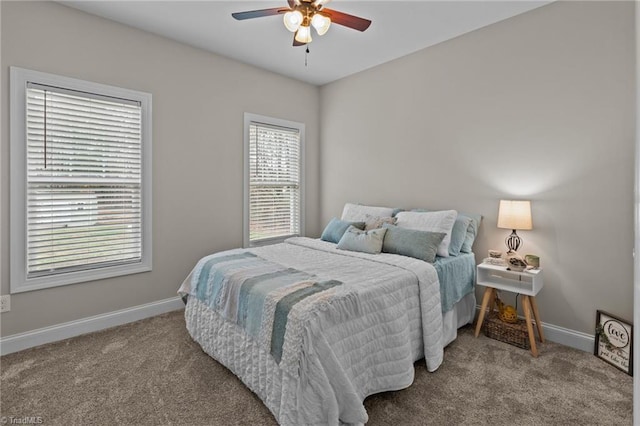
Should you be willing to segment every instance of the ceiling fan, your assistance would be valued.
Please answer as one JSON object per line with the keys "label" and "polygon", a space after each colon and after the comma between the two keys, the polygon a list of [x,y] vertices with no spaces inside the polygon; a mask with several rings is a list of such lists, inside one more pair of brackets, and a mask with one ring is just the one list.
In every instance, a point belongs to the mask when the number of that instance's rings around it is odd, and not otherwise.
{"label": "ceiling fan", "polygon": [[327,32],[331,23],[333,23],[364,32],[370,26],[371,22],[370,20],[323,7],[331,0],[288,0],[289,7],[280,7],[232,13],[233,17],[238,20],[243,20],[275,15],[284,14],[284,24],[287,29],[294,33],[294,37],[293,46],[302,46],[312,41],[310,26],[314,27],[318,35],[322,36]]}

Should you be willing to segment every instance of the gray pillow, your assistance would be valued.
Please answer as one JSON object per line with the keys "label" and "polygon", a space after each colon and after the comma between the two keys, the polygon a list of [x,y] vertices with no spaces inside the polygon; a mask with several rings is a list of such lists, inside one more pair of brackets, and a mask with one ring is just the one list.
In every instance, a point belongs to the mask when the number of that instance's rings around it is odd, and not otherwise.
{"label": "gray pillow", "polygon": [[376,254],[381,252],[385,234],[387,230],[383,228],[379,228],[366,231],[361,230],[351,225],[344,234],[337,245],[338,249],[348,250],[373,254]]}
{"label": "gray pillow", "polygon": [[362,230],[365,226],[365,222],[358,222],[344,221],[333,217],[325,228],[320,238],[322,240],[334,243],[338,243],[347,229],[351,226],[355,226],[357,228]]}
{"label": "gray pillow", "polygon": [[433,263],[435,260],[437,249],[439,245],[445,237],[446,233],[440,232],[423,231],[406,228],[402,228],[394,225],[384,224],[382,228],[387,230],[383,244],[382,251],[387,253],[398,254],[411,257]]}

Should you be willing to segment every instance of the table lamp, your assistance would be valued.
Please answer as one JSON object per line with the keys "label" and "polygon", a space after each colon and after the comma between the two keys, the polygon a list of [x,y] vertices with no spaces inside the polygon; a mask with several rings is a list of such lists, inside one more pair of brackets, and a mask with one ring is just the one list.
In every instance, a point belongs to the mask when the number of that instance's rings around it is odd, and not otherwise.
{"label": "table lamp", "polygon": [[531,230],[532,226],[531,205],[530,201],[518,200],[500,200],[497,227],[504,229],[511,229],[512,233],[505,239],[505,243],[510,251],[517,251],[521,245],[522,241],[515,230]]}

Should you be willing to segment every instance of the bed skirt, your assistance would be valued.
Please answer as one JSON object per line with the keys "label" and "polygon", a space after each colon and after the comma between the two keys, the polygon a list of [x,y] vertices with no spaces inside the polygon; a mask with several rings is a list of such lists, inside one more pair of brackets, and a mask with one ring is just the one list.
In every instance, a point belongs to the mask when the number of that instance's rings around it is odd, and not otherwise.
{"label": "bed skirt", "polygon": [[[198,342],[204,351],[231,371],[252,391],[259,397],[281,425],[318,424],[344,424],[331,419],[361,419],[351,424],[364,424],[368,418],[363,402],[366,396],[353,393],[342,395],[340,407],[330,402],[333,398],[322,398],[323,388],[329,385],[324,377],[313,374],[316,369],[321,370],[322,366],[308,366],[302,381],[279,368],[271,354],[266,352],[238,326],[228,321],[194,297],[189,297],[185,311],[186,327],[193,339]],[[475,312],[475,293],[471,292],[457,303],[453,309],[443,315],[443,333],[445,345],[456,339],[458,328],[473,321]],[[403,389],[411,385],[414,378],[414,366],[400,366],[393,387],[381,388],[372,393]],[[323,413],[324,418],[318,417],[318,413]],[[420,359],[419,355],[414,361]]]}

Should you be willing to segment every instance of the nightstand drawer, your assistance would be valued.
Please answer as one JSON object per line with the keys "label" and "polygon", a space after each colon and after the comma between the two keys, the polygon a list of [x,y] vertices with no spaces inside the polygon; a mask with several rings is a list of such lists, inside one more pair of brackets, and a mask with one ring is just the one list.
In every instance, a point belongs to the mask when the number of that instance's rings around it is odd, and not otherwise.
{"label": "nightstand drawer", "polygon": [[484,264],[477,266],[477,285],[486,286],[501,290],[514,292],[531,296],[535,296],[543,287],[543,279],[542,270],[535,270],[519,272],[514,271],[510,271],[503,267]]}

